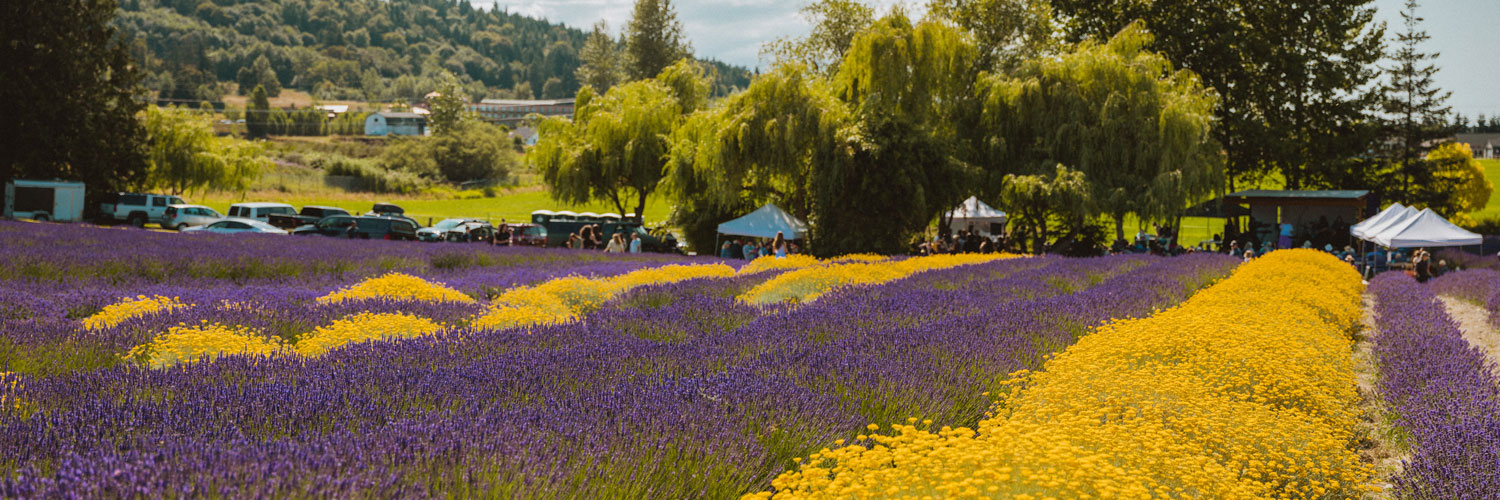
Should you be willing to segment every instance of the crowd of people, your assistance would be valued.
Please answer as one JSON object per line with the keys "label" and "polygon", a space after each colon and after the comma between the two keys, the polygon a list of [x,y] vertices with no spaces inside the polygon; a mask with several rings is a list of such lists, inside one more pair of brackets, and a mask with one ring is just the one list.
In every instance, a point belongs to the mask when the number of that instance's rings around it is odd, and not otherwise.
{"label": "crowd of people", "polygon": [[773,256],[779,258],[798,253],[800,250],[796,244],[785,238],[783,233],[778,231],[775,237],[769,241],[759,240],[754,238],[736,239],[723,242],[719,250],[719,257],[725,259],[734,259],[753,260],[760,257]]}
{"label": "crowd of people", "polygon": [[929,241],[924,241],[916,244],[912,254],[922,256],[944,254],[969,253],[993,253],[1005,251],[1008,243],[1004,235],[988,235],[978,232],[971,227],[967,229],[962,229],[955,233],[944,232],[939,234]]}
{"label": "crowd of people", "polygon": [[565,242],[564,247],[568,249],[597,250],[602,250],[606,253],[627,253],[638,254],[642,252],[642,243],[638,235],[631,233],[627,238],[624,234],[617,232],[609,236],[606,241],[600,224],[584,225],[579,231],[571,233]]}

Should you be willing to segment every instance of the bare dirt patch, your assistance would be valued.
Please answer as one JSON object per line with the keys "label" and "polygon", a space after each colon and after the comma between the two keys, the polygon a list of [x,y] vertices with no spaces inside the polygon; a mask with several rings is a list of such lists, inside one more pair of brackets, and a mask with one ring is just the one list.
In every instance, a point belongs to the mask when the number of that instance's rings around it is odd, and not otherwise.
{"label": "bare dirt patch", "polygon": [[1375,324],[1373,295],[1366,293],[1362,301],[1364,314],[1360,330],[1355,335],[1355,345],[1352,354],[1355,364],[1356,379],[1362,412],[1362,418],[1356,431],[1356,447],[1360,455],[1373,471],[1372,484],[1380,490],[1371,493],[1368,498],[1379,500],[1395,499],[1391,478],[1401,474],[1404,460],[1410,456],[1401,440],[1400,430],[1395,426],[1393,414],[1387,410],[1378,392],[1379,366],[1373,350],[1375,340],[1379,334]]}
{"label": "bare dirt patch", "polygon": [[1489,314],[1487,310],[1475,304],[1453,297],[1443,296],[1439,298],[1444,304],[1448,314],[1458,323],[1464,339],[1470,344],[1480,349],[1484,352],[1491,363],[1500,365],[1500,329],[1489,323]]}

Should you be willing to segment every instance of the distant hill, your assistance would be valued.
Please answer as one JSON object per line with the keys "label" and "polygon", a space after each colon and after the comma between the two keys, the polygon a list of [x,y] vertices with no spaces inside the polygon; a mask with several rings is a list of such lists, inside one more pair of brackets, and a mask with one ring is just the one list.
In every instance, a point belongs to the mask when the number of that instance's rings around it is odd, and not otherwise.
{"label": "distant hill", "polygon": [[[459,76],[472,98],[570,98],[580,87],[574,75],[586,34],[575,28],[500,11],[475,8],[465,1],[441,0],[121,0],[121,10],[116,22],[136,61],[146,70],[145,86],[166,98],[188,102],[213,101],[243,85],[242,94],[259,82],[274,92],[282,88],[304,90],[320,100],[391,102],[414,102],[436,87],[436,76],[443,68]],[[716,91],[721,95],[749,84],[749,70],[709,61],[717,74]]]}

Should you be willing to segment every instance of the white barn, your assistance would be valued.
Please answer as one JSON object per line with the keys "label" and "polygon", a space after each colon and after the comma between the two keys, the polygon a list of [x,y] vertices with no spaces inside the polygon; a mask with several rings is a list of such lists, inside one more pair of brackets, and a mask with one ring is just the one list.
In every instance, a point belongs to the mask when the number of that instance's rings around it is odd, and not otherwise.
{"label": "white barn", "polygon": [[412,136],[420,136],[425,135],[426,127],[426,117],[415,113],[401,112],[380,112],[369,115],[365,123],[365,133],[369,136],[385,136],[389,135]]}

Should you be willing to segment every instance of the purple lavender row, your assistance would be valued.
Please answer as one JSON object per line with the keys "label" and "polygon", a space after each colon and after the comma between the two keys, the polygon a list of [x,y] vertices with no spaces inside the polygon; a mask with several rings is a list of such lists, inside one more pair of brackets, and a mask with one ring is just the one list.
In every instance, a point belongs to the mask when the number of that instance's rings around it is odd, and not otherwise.
{"label": "purple lavender row", "polygon": [[427,277],[454,278],[470,274],[477,269],[509,269],[522,266],[565,267],[596,263],[634,262],[642,266],[685,262],[722,262],[713,258],[691,258],[652,254],[624,256],[553,249],[493,247],[479,244],[423,244],[411,242],[357,240],[317,237],[287,237],[279,235],[185,235],[127,229],[103,229],[77,225],[55,225],[0,221],[0,275],[16,281],[60,282],[95,285],[103,284],[178,283],[193,285],[208,281],[223,284],[282,283],[332,279],[346,283],[391,271],[409,272]]}
{"label": "purple lavender row", "polygon": [[1500,489],[1500,382],[1484,354],[1463,339],[1458,326],[1432,292],[1401,273],[1385,273],[1371,281],[1370,290],[1375,296],[1378,333],[1374,350],[1381,366],[1380,394],[1395,415],[1397,425],[1406,432],[1411,454],[1402,471],[1394,480],[1397,495],[1404,499],[1491,499]]}
{"label": "purple lavender row", "polygon": [[[1088,261],[1041,259],[1003,263],[923,275],[882,286],[847,290],[800,308],[754,309],[732,299],[751,279],[701,280],[633,292],[583,322],[500,332],[461,331],[453,336],[352,345],[320,358],[232,358],[157,371],[118,367],[27,379],[22,396],[40,410],[32,415],[0,415],[0,496],[319,496],[724,497],[761,487],[797,457],[889,416],[952,414],[951,420],[975,419],[985,406],[984,386],[1014,369],[1034,367],[1043,355],[1104,318],[1145,315],[1232,268],[1234,260],[1206,256],[1192,259],[1113,258]],[[268,317],[295,317],[305,306],[268,300],[257,312]],[[435,308],[424,315],[461,314]]]}
{"label": "purple lavender row", "polygon": [[1500,270],[1482,269],[1470,269],[1446,274],[1429,282],[1429,286],[1439,295],[1449,295],[1485,307],[1489,313],[1489,320],[1495,327],[1500,328]]}

